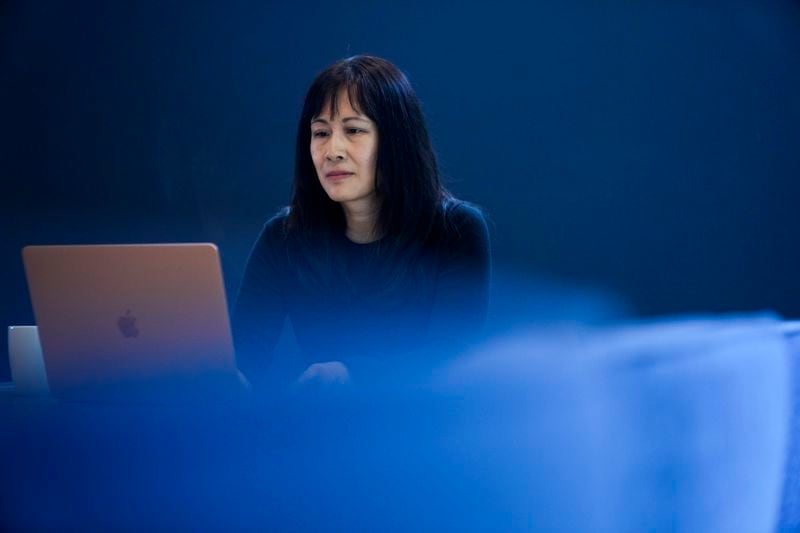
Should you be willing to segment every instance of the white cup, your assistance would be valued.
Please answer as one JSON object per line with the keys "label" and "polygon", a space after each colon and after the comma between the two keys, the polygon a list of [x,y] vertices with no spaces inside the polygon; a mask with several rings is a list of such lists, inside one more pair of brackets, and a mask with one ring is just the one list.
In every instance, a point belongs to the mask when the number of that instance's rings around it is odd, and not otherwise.
{"label": "white cup", "polygon": [[8,349],[12,379],[17,393],[29,395],[49,395],[49,388],[37,326],[8,326]]}

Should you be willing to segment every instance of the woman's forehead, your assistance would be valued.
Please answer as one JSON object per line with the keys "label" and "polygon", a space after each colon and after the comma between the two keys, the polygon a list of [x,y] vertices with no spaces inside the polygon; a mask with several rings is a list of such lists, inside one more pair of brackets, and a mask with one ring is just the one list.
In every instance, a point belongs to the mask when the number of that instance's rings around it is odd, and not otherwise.
{"label": "woman's forehead", "polygon": [[312,118],[312,120],[319,118],[334,119],[340,116],[360,116],[367,118],[363,113],[357,97],[356,91],[352,88],[341,86],[334,92],[332,92],[322,100],[320,108]]}

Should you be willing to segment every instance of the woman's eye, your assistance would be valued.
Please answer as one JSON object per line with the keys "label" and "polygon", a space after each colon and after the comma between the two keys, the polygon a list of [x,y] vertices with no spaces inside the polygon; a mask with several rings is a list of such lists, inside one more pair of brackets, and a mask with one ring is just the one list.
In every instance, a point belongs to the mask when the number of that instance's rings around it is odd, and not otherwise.
{"label": "woman's eye", "polygon": [[328,134],[328,132],[323,130],[319,130],[312,132],[312,137],[319,138],[326,137]]}
{"label": "woman's eye", "polygon": [[359,128],[348,128],[347,131],[348,134],[353,134],[364,133],[366,130]]}

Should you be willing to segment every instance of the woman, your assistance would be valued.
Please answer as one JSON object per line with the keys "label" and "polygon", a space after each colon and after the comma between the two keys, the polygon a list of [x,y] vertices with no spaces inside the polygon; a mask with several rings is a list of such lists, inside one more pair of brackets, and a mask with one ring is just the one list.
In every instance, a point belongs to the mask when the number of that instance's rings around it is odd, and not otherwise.
{"label": "woman", "polygon": [[268,375],[270,360],[285,318],[289,317],[308,366],[299,381],[344,382],[372,371],[395,377],[406,370],[430,367],[445,355],[460,350],[481,327],[487,308],[490,263],[488,234],[485,222],[479,210],[452,197],[442,184],[419,102],[406,76],[390,62],[376,57],[357,56],[334,63],[317,76],[307,94],[298,126],[292,203],[267,222],[251,253],[238,296],[233,319],[238,367],[256,385]]}

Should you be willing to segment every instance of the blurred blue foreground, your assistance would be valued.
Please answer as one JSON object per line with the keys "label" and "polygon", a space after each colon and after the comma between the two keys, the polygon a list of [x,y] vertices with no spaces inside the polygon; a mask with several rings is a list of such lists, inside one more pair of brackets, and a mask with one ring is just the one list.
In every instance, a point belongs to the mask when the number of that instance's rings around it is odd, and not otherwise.
{"label": "blurred blue foreground", "polygon": [[492,337],[473,351],[443,365],[421,382],[310,391],[283,390],[267,396],[247,395],[222,401],[151,403],[87,403],[5,396],[2,400],[0,515],[4,530],[87,529],[139,530],[148,527],[217,530],[254,528],[278,531],[644,531],[763,532],[800,526],[797,427],[792,408],[797,406],[797,380],[791,375],[800,355],[800,328],[769,314],[754,316],[684,318],[608,326],[555,326],[514,329]]}

